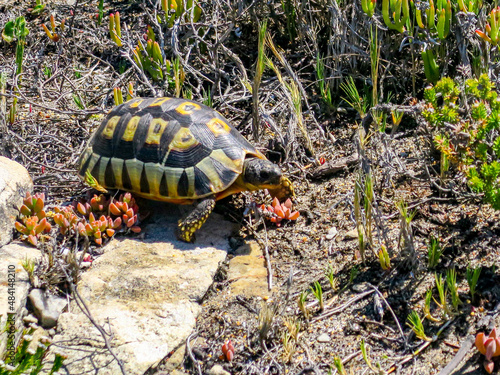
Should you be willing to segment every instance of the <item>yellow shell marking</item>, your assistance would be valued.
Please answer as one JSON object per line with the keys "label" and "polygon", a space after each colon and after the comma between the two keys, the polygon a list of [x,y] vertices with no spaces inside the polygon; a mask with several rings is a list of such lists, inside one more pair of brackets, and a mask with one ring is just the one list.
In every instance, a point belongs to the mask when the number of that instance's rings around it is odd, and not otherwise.
{"label": "yellow shell marking", "polygon": [[170,145],[169,149],[184,150],[189,149],[189,148],[198,144],[199,143],[189,129],[190,128],[181,127],[174,137]]}
{"label": "yellow shell marking", "polygon": [[160,183],[163,175],[164,169],[160,164],[156,163],[145,163],[145,168],[149,186],[149,193],[153,196],[160,196],[159,189]]}
{"label": "yellow shell marking", "polygon": [[101,134],[104,138],[108,139],[112,139],[114,131],[119,120],[120,120],[120,116],[112,116],[108,121],[106,125]]}
{"label": "yellow shell marking", "polygon": [[158,98],[154,100],[152,104],[149,105],[149,107],[161,106],[162,104],[171,99],[172,98]]}
{"label": "yellow shell marking", "polygon": [[123,168],[123,159],[111,158],[111,163],[115,179],[116,188],[123,188],[122,174]]}
{"label": "yellow shell marking", "polygon": [[168,122],[160,118],[156,118],[151,121],[149,125],[147,137],[145,141],[148,144],[159,144],[160,142],[161,137],[164,131],[168,124]]}
{"label": "yellow shell marking", "polygon": [[197,169],[198,168],[207,176],[211,183],[210,188],[212,192],[217,192],[223,190],[224,186],[213,164],[209,158],[205,158],[196,165]]}
{"label": "yellow shell marking", "polygon": [[208,122],[207,125],[208,127],[216,136],[230,133],[230,127],[223,121],[217,118],[214,118]]}
{"label": "yellow shell marking", "polygon": [[142,99],[138,99],[140,100],[134,100],[131,104],[130,102],[129,108],[135,108],[139,106],[144,100]]}
{"label": "yellow shell marking", "polygon": [[187,102],[183,102],[185,103],[180,104],[176,109],[177,112],[183,115],[189,115],[193,113],[195,111],[201,109],[200,105],[199,105],[195,103]]}
{"label": "yellow shell marking", "polygon": [[130,180],[131,182],[133,192],[134,191],[139,192],[141,191],[140,186],[141,175],[144,164],[144,163],[136,159],[128,159],[130,160],[125,160],[125,162]]}
{"label": "yellow shell marking", "polygon": [[127,141],[132,141],[136,132],[138,123],[139,123],[141,117],[139,116],[133,116],[129,121],[126,126],[125,132],[124,133],[122,137],[122,140]]}
{"label": "yellow shell marking", "polygon": [[243,158],[238,158],[240,159],[234,160],[230,159],[224,152],[223,150],[219,149],[218,150],[214,150],[210,155],[210,157],[214,158],[220,162],[226,167],[238,173],[241,173],[242,169]]}
{"label": "yellow shell marking", "polygon": [[99,171],[98,176],[94,176],[97,180],[97,181],[101,183],[105,181],[105,175],[106,167],[110,159],[110,158],[105,157],[101,157],[101,160],[99,166]]}
{"label": "yellow shell marking", "polygon": [[[94,153],[92,153],[92,154],[90,157],[90,161],[87,168],[87,171],[91,172],[93,169],[98,160],[99,160],[100,156]],[[97,176],[93,176],[96,178],[97,178]],[[83,171],[84,173],[86,172],[84,171]]]}
{"label": "yellow shell marking", "polygon": [[166,175],[168,190],[168,194],[169,198],[174,198],[172,199],[178,198],[178,183],[182,174],[184,170],[183,168],[168,168]]}

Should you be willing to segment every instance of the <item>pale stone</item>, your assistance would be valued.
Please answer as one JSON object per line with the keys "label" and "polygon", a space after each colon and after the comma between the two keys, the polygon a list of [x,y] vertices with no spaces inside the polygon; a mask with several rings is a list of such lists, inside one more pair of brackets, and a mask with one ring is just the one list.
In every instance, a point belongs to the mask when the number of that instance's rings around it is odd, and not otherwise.
{"label": "pale stone", "polygon": [[209,375],[232,375],[227,371],[220,365],[217,364],[213,366],[208,372]]}
{"label": "pale stone", "polygon": [[236,249],[235,254],[248,254],[236,256],[229,261],[228,279],[230,283],[230,289],[232,294],[239,295],[243,295],[247,297],[260,297],[265,298],[269,297],[271,293],[268,289],[267,272],[265,265],[265,260],[261,248],[254,240]]}
{"label": "pale stone", "polygon": [[355,228],[345,233],[344,238],[345,239],[347,240],[358,239],[358,232],[357,228]]}
{"label": "pale stone", "polygon": [[[0,327],[5,327],[7,320],[7,313],[15,313],[16,340],[18,340],[22,331],[20,328],[23,324],[23,319],[27,311],[25,307],[30,286],[29,277],[22,264],[25,259],[35,259],[41,256],[40,251],[33,247],[17,243],[11,243],[0,248]],[[9,293],[8,274],[9,266],[15,270],[14,295],[15,299],[9,305]],[[2,328],[0,331],[0,359],[4,353],[7,341],[7,334]]]}
{"label": "pale stone", "polygon": [[31,192],[33,188],[33,183],[28,172],[21,164],[0,155],[0,246],[7,244],[12,240],[13,231],[18,211],[27,192]]}
{"label": "pale stone", "polygon": [[326,343],[330,341],[330,336],[328,334],[324,333],[322,334],[321,335],[317,337],[317,341],[321,343]]}
{"label": "pale stone", "polygon": [[331,227],[326,236],[327,241],[328,240],[332,240],[338,233],[336,227]]}
{"label": "pale stone", "polygon": [[67,306],[67,299],[52,295],[46,291],[39,289],[33,289],[30,293],[28,297],[35,314],[39,319],[40,325],[46,328],[51,328],[55,326],[60,315]]}
{"label": "pale stone", "polygon": [[[225,259],[228,248],[227,238],[234,228],[233,224],[226,222],[218,215],[212,215],[198,234],[195,244],[187,244],[177,240],[175,234],[177,218],[172,216],[173,207],[171,212],[144,228],[145,240],[132,239],[114,240],[104,248],[104,253],[94,261],[91,269],[83,273],[78,290],[94,318],[113,337],[108,339],[115,354],[123,363],[128,374],[141,374],[167,356],[169,352],[184,342],[195,326],[201,307],[198,303],[212,283],[219,264]],[[104,339],[73,301],[68,312],[60,316],[54,343],[60,342],[68,356],[65,365],[70,373],[82,373],[97,368],[99,375],[120,373],[118,364],[104,348]]]}

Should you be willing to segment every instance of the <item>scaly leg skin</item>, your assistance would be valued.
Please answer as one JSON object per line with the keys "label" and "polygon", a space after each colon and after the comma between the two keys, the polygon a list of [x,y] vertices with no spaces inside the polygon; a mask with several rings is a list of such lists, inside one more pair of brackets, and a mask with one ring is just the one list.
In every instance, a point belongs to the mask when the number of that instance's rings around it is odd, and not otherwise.
{"label": "scaly leg skin", "polygon": [[194,242],[195,237],[194,234],[205,222],[210,214],[213,210],[215,206],[215,198],[209,198],[203,200],[199,202],[193,211],[185,218],[180,220],[178,226],[179,238],[183,241],[188,242]]}

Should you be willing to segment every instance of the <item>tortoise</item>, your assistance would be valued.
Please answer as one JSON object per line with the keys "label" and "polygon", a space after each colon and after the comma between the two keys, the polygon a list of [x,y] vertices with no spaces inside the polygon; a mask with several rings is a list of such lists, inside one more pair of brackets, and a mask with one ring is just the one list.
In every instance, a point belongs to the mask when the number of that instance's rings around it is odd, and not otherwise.
{"label": "tortoise", "polygon": [[163,97],[159,98],[135,98],[113,108],[90,139],[79,160],[79,176],[85,181],[89,172],[98,184],[106,188],[129,191],[143,198],[180,204],[196,204],[195,208],[178,223],[178,235],[182,241],[193,242],[195,233],[204,223],[214,208],[215,201],[239,192],[266,189],[274,196],[281,198],[294,196],[292,183],[282,173],[279,167],[271,162],[242,136],[220,113],[204,105],[186,99]]}

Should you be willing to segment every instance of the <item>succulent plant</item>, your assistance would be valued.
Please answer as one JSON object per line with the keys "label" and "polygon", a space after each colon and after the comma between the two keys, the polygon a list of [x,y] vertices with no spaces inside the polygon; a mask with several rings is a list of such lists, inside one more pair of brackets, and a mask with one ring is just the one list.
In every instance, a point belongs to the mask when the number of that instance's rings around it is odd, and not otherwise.
{"label": "succulent plant", "polygon": [[292,201],[288,198],[284,203],[280,203],[278,199],[275,197],[272,202],[272,204],[267,206],[263,204],[260,208],[264,216],[268,218],[272,222],[279,226],[283,219],[288,220],[296,221],[301,214],[297,211],[292,211]]}
{"label": "succulent plant", "polygon": [[27,241],[34,246],[37,246],[38,240],[42,233],[49,233],[52,227],[46,218],[46,214],[44,210],[44,203],[45,197],[43,193],[38,193],[32,196],[28,191],[19,210],[20,213],[19,218],[20,220],[15,223],[16,230],[27,237]]}
{"label": "succulent plant", "polygon": [[[60,38],[60,34],[56,33],[56,27],[55,20],[53,15],[51,15],[50,18],[51,29],[50,29],[44,24],[41,25],[43,29],[47,35],[52,41],[57,42],[58,42]],[[59,29],[60,28],[62,32],[64,32],[65,26],[65,19],[63,19],[59,25]]]}
{"label": "succulent plant", "polygon": [[234,347],[230,340],[223,344],[221,349],[222,349],[223,354],[222,358],[229,362],[234,358]]}
{"label": "succulent plant", "polygon": [[111,238],[115,234],[115,230],[121,227],[122,223],[121,218],[112,219],[103,215],[98,219],[94,217],[93,213],[89,213],[89,222],[81,221],[76,225],[81,236],[82,235],[94,238],[94,242],[99,245],[103,245],[103,238]]}
{"label": "succulent plant", "polygon": [[138,225],[138,216],[137,218],[138,207],[130,193],[126,193],[120,196],[118,201],[111,202],[109,206],[110,213],[115,216],[122,219],[123,224],[134,233],[138,233],[142,230]]}
{"label": "succulent plant", "polygon": [[495,7],[490,13],[488,22],[485,27],[485,32],[480,30],[476,30],[476,34],[484,40],[488,42],[494,46],[496,46],[500,40],[500,34],[499,30],[500,26],[500,7]]}
{"label": "succulent plant", "polygon": [[494,363],[492,359],[496,357],[500,357],[500,339],[497,335],[496,328],[495,326],[487,337],[485,333],[481,332],[477,335],[475,341],[475,345],[481,354],[485,355],[486,359],[483,364],[486,371],[490,374],[494,371]]}
{"label": "succulent plant", "polygon": [[56,207],[54,208],[55,213],[53,218],[56,225],[60,226],[60,234],[65,235],[68,231],[76,229],[77,224],[81,219],[76,215],[72,206],[66,206],[62,208]]}

